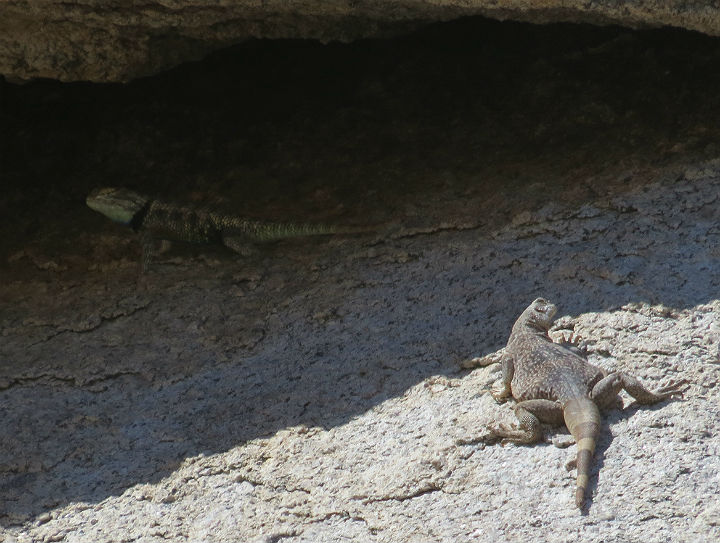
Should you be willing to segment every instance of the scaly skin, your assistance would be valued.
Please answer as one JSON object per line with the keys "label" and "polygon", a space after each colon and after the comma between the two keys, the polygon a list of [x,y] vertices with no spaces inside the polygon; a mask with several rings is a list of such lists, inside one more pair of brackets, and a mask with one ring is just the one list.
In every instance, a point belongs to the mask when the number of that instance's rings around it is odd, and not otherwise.
{"label": "scaly skin", "polygon": [[101,188],[91,191],[86,200],[88,206],[115,221],[126,225],[141,233],[143,240],[143,271],[148,267],[152,252],[152,245],[155,240],[180,241],[198,243],[220,243],[241,254],[246,254],[248,243],[270,241],[294,237],[340,233],[354,233],[364,231],[360,229],[347,228],[340,230],[332,226],[322,225],[279,223],[260,221],[220,213],[207,209],[181,205],[155,200],[125,188]]}
{"label": "scaly skin", "polygon": [[647,389],[636,379],[621,372],[608,373],[590,364],[578,352],[560,344],[553,343],[547,334],[557,310],[555,305],[539,297],[522,313],[514,325],[506,348],[502,356],[502,382],[491,393],[499,403],[511,396],[516,400],[515,411],[519,424],[517,428],[509,428],[503,425],[492,428],[490,438],[502,438],[503,442],[534,443],[541,439],[540,422],[555,424],[565,423],[577,443],[577,475],[575,501],[577,506],[583,508],[590,470],[601,419],[599,408],[612,407],[617,401],[617,395],[623,388],[641,404],[652,404],[674,396],[683,396],[685,380],[670,383],[656,392]]}

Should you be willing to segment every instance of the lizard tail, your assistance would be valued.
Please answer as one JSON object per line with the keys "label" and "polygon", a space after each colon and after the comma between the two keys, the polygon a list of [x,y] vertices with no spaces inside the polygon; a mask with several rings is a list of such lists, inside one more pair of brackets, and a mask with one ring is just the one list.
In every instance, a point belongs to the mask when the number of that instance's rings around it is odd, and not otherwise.
{"label": "lizard tail", "polygon": [[371,228],[362,226],[357,227],[349,226],[340,226],[324,224],[283,223],[279,223],[255,221],[246,221],[242,228],[223,228],[224,233],[231,234],[236,230],[248,239],[259,242],[280,240],[288,238],[338,234],[361,234],[374,231]]}
{"label": "lizard tail", "polygon": [[270,241],[287,238],[320,235],[326,235],[335,233],[336,229],[329,225],[317,224],[305,224],[258,222],[248,222],[249,237],[258,241]]}
{"label": "lizard tail", "polygon": [[599,410],[593,401],[588,398],[578,398],[569,401],[564,407],[563,414],[567,427],[577,442],[577,472],[576,495],[576,504],[579,508],[583,507],[585,500],[585,493],[588,485],[590,468],[594,452],[601,421]]}
{"label": "lizard tail", "polygon": [[218,214],[212,214],[211,219],[214,227],[226,237],[241,237],[247,240],[262,242],[297,237],[333,234],[338,230],[331,225],[316,224],[288,223],[261,221],[237,217],[231,217]]}

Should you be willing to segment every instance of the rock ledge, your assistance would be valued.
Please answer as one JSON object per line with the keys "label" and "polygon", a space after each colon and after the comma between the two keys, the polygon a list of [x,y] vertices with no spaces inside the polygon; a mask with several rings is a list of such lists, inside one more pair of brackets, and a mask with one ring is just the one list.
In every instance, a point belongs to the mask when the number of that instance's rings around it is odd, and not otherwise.
{"label": "rock ledge", "polygon": [[220,0],[210,3],[197,0],[169,0],[138,3],[113,0],[7,0],[0,5],[0,74],[11,80],[47,78],[69,81],[119,82],[153,74],[183,62],[200,59],[209,52],[253,38],[289,38],[328,41],[349,41],[361,38],[396,35],[431,22],[475,15],[540,23],[559,22],[579,22],[597,24],[618,24],[631,27],[669,25],[714,35],[720,34],[720,8],[708,6],[706,2],[666,1],[619,1],[603,0],[596,2],[552,0],[424,0],[323,2],[316,0],[269,0],[261,2],[246,0]]}

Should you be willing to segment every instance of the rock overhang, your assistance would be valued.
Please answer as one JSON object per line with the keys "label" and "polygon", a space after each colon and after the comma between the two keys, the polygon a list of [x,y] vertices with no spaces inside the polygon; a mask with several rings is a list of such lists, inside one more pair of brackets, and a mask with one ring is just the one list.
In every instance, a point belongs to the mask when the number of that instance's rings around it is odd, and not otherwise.
{"label": "rock overhang", "polygon": [[0,74],[12,82],[45,77],[64,81],[124,82],[157,73],[187,61],[198,60],[213,51],[254,38],[283,39],[308,39],[326,42],[398,35],[430,23],[477,15],[503,20],[513,20],[537,23],[568,22],[599,24],[617,24],[631,28],[673,26],[712,35],[720,35],[720,8],[701,1],[605,0],[590,2],[575,0],[385,0],[326,2],[315,0],[264,0],[220,0],[210,3],[198,0],[150,0],[141,4],[111,0],[7,0],[0,5]]}

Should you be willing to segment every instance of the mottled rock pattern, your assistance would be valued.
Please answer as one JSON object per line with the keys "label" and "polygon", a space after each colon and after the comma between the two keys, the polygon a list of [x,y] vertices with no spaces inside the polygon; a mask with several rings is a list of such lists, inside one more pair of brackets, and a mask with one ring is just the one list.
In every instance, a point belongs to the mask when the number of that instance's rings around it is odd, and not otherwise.
{"label": "mottled rock pattern", "polygon": [[[301,290],[284,288],[292,271],[281,260],[261,273],[252,263],[226,287],[220,276],[206,279],[201,306],[191,302],[190,286],[171,281],[145,293],[110,291],[99,277],[53,300],[52,319],[28,318],[24,308],[34,296],[26,289],[2,319],[3,355],[15,361],[3,377],[2,524],[16,541],[227,540],[260,541],[335,541],[339,533],[359,541],[469,540],[480,537],[500,541],[581,539],[589,543],[618,539],[654,542],[713,540],[720,530],[716,493],[720,463],[720,273],[718,268],[720,160],[674,173],[634,191],[605,195],[576,208],[556,204],[519,216],[504,228],[436,231],[421,237],[400,232],[391,244],[366,247],[345,241],[314,249],[315,272]],[[499,375],[490,367],[466,373],[458,368],[463,355],[489,352],[501,345],[518,310],[540,293],[557,300],[567,312],[551,333],[559,339],[573,333],[595,364],[636,374],[652,388],[668,378],[685,377],[692,383],[685,400],[609,415],[599,443],[596,492],[587,517],[572,508],[573,473],[565,468],[575,448],[484,446],[476,440],[487,423],[509,415],[486,392]],[[286,254],[289,264],[308,262],[301,248]]]}
{"label": "mottled rock pattern", "polygon": [[10,79],[52,78],[65,81],[86,80],[102,82],[125,81],[155,73],[186,61],[196,60],[213,50],[252,38],[294,38],[343,41],[401,33],[424,24],[470,15],[544,23],[561,21],[624,25],[629,27],[670,25],[713,35],[720,35],[720,8],[702,1],[662,0],[625,1],[503,0],[366,1],[326,2],[315,0],[271,0],[260,2],[245,0],[221,0],[211,3],[194,0],[147,1],[141,4],[112,0],[62,1],[57,0],[5,0],[0,5],[0,73]]}

